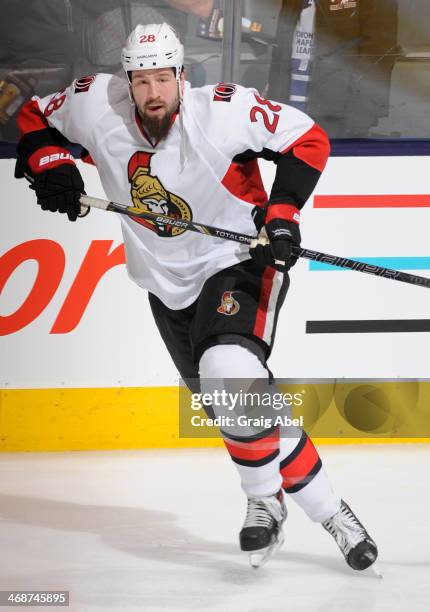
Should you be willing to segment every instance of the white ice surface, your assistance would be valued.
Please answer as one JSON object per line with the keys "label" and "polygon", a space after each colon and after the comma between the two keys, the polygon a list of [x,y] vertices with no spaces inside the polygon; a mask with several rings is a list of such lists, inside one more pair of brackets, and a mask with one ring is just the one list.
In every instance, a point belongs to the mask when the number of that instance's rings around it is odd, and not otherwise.
{"label": "white ice surface", "polygon": [[70,590],[70,608],[57,607],[52,610],[95,611],[156,611],[290,612],[419,612],[429,610],[430,588],[430,489],[428,479],[430,445],[377,446],[320,447],[321,454],[335,487],[356,512],[378,544],[380,551],[379,567],[384,575],[383,580],[349,570],[332,539],[319,525],[311,523],[296,505],[288,502],[289,514],[285,527],[286,541],[281,551],[263,569],[253,571],[238,547],[238,533],[245,514],[245,502],[234,467],[223,449],[151,451],[0,454],[0,589]]}

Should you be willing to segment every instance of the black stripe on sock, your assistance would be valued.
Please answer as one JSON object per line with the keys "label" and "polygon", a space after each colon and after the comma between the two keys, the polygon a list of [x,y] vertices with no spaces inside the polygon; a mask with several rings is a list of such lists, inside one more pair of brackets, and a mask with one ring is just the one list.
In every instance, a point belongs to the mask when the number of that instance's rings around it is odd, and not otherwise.
{"label": "black stripe on sock", "polygon": [[238,436],[227,434],[221,429],[219,429],[224,439],[228,441],[238,442],[242,443],[253,442],[268,437],[272,434],[280,427],[276,425],[269,429],[266,429],[252,436]]}
{"label": "black stripe on sock", "polygon": [[320,458],[318,458],[317,462],[307,475],[299,482],[292,486],[288,488],[284,488],[284,491],[289,494],[298,492],[311,482],[315,476],[320,470],[322,467],[322,462]]}
{"label": "black stripe on sock", "polygon": [[279,448],[269,455],[258,460],[250,460],[239,458],[233,457],[235,456],[230,455],[233,462],[240,465],[250,467],[260,467],[266,465],[276,458],[279,454]]}
{"label": "black stripe on sock", "polygon": [[281,470],[292,462],[301,452],[305,445],[308,438],[307,434],[302,430],[302,435],[297,445],[294,449],[286,458],[281,461],[280,466],[280,470]]}

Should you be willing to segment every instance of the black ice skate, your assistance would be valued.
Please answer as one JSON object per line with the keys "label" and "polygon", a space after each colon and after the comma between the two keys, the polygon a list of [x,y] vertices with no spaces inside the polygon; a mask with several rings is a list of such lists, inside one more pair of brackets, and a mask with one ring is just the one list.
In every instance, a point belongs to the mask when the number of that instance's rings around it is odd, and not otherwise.
{"label": "black ice skate", "polygon": [[[360,571],[364,570],[371,566],[376,560],[378,555],[378,551],[375,543],[369,535],[364,527],[346,503],[341,499],[341,508],[336,514],[326,521],[322,522],[322,526],[332,535],[344,556],[348,564],[352,569]],[[380,577],[382,577],[375,567],[374,572]]]}
{"label": "black ice skate", "polygon": [[282,544],[284,540],[282,530],[282,526],[287,516],[287,511],[283,499],[282,490],[275,495],[248,499],[247,512],[246,518],[242,529],[240,533],[240,546],[242,550],[249,553],[249,560],[252,567],[257,568],[264,564]]}

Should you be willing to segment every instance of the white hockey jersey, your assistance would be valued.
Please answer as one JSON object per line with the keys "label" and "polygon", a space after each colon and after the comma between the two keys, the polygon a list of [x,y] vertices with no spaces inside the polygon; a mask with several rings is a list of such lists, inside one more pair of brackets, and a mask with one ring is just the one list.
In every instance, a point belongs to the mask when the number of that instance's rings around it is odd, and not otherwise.
{"label": "white hockey jersey", "polygon": [[[186,83],[182,111],[176,118],[166,138],[154,146],[146,137],[129,97],[127,80],[116,76],[100,74],[75,81],[66,91],[41,99],[33,97],[33,112],[36,108],[50,127],[55,128],[71,142],[80,144],[88,151],[97,168],[105,192],[109,200],[132,205],[138,210],[149,210],[253,235],[256,231],[251,216],[253,205],[263,205],[267,198],[261,180],[256,159],[241,164],[240,156],[246,152],[276,154],[286,152],[302,141],[306,151],[306,139],[314,123],[308,116],[289,106],[263,100],[255,90],[229,84],[192,88]],[[143,221],[139,222],[127,217],[121,217],[128,273],[137,284],[155,294],[171,309],[183,309],[196,300],[205,281],[218,271],[251,257],[245,245]]]}

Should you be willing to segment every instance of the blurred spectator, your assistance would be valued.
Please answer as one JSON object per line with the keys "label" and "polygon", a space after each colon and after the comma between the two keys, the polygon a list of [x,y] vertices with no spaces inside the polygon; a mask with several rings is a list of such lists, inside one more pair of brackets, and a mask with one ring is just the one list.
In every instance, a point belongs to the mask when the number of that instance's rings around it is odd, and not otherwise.
{"label": "blurred spectator", "polygon": [[22,104],[35,93],[41,96],[64,87],[74,78],[95,72],[116,72],[121,70],[120,59],[122,46],[128,32],[138,23],[168,22],[184,37],[187,24],[187,12],[206,19],[212,5],[213,0],[2,0],[2,19],[0,23],[0,138],[7,140],[16,140],[17,132],[14,118]]}
{"label": "blurred spectator", "polygon": [[327,130],[331,137],[366,137],[370,128],[376,125],[380,117],[388,115],[391,72],[398,53],[397,38],[397,0],[283,0],[278,23],[277,44],[273,52],[267,97],[292,104],[304,110]]}
{"label": "blurred spectator", "polygon": [[[157,23],[165,21],[171,24],[178,32],[180,36],[184,36],[186,29],[186,14],[175,9],[177,4],[183,5],[187,4],[186,0],[179,2],[172,0],[92,0],[89,12],[82,24],[82,52],[80,58],[75,67],[75,76],[96,72],[121,73],[121,51],[128,32],[132,30],[138,23]],[[86,0],[73,0],[83,4]]]}

